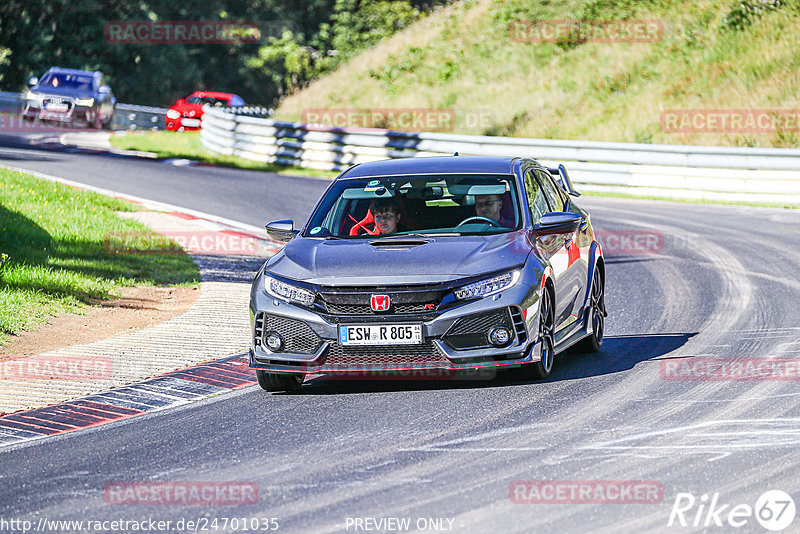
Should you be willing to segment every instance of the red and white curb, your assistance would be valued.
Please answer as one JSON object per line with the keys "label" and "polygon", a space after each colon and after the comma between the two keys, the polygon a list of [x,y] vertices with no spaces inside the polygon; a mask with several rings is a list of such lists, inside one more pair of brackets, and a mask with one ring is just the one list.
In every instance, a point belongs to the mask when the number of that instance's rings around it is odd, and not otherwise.
{"label": "red and white curb", "polygon": [[[92,426],[189,402],[235,388],[255,384],[255,375],[248,367],[247,359],[240,355],[174,372],[143,382],[139,381],[169,370],[216,358],[222,355],[239,353],[250,337],[246,304],[250,283],[204,282],[202,293],[197,302],[208,301],[204,306],[195,307],[159,325],[90,344],[64,348],[48,354],[57,361],[69,361],[77,355],[99,359],[107,354],[114,373],[104,384],[87,381],[49,381],[2,380],[3,396],[16,401],[0,409],[11,414],[0,418],[0,446]],[[86,185],[45,174],[2,165],[6,168],[79,189],[91,191],[135,203],[154,211],[132,212],[198,224],[205,230],[222,234],[254,237],[270,246],[260,248],[275,253],[281,244],[268,239],[264,230],[201,212]],[[214,342],[198,344],[199,330],[213,337]],[[234,328],[228,324],[233,317],[239,317],[239,309],[242,316]],[[196,343],[182,342],[179,338],[182,332]],[[104,394],[93,392],[109,388]],[[220,317],[228,317],[228,321],[220,322]],[[121,361],[113,360],[121,354]]]}
{"label": "red and white curb", "polygon": [[254,385],[256,381],[254,373],[248,366],[247,355],[237,355],[171,372],[145,381],[54,405],[15,413],[0,418],[0,447],[102,425],[148,413],[187,404],[229,391]]}

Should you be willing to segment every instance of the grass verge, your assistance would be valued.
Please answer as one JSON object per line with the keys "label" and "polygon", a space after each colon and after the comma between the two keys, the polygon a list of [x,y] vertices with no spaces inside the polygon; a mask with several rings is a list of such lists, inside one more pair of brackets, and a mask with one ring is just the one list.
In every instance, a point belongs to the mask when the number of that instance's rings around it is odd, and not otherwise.
{"label": "grass verge", "polygon": [[[199,271],[191,259],[183,253],[175,253],[176,245],[140,223],[114,215],[118,211],[131,211],[136,208],[127,202],[40,179],[17,171],[0,169],[0,346],[7,342],[8,336],[45,322],[49,316],[66,313],[81,313],[90,302],[118,297],[120,289],[124,286],[194,284],[200,281]],[[151,250],[163,250],[167,253],[135,254],[113,254],[109,248],[109,236],[134,235],[140,244],[145,241]]]}
{"label": "grass verge", "polygon": [[[367,50],[280,102],[274,118],[289,121],[302,120],[304,111],[329,109],[332,116],[351,117],[350,110],[378,110],[386,118],[388,109],[409,110],[452,111],[454,120],[441,121],[439,131],[504,136],[668,144],[780,147],[797,147],[800,142],[796,118],[800,97],[800,56],[797,52],[797,35],[800,30],[800,3],[795,0],[700,0],[693,2],[673,0],[632,1],[608,0],[477,0],[451,3]],[[662,28],[647,43],[625,38],[605,39],[590,29],[624,21],[650,21]],[[749,111],[768,110],[768,128],[734,128],[716,119],[715,110],[741,110],[733,115],[747,117]],[[559,21],[578,21],[583,34],[573,32],[552,43],[532,29],[538,26],[553,31]],[[670,126],[671,110],[696,110],[701,120],[707,113],[708,129],[680,121],[680,127]]]}
{"label": "grass verge", "polygon": [[270,163],[251,161],[235,156],[215,154],[210,152],[202,145],[199,131],[181,132],[160,131],[156,132],[138,132],[113,135],[110,140],[113,146],[124,149],[156,153],[157,157],[163,159],[174,158],[195,160],[214,165],[243,169],[264,171],[284,175],[328,178],[332,178],[340,174],[335,171],[328,171]]}

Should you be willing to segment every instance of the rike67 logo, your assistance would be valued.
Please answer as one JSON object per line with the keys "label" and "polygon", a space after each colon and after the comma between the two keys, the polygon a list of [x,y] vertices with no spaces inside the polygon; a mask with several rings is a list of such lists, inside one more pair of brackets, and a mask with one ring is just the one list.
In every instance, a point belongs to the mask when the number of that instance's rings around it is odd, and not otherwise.
{"label": "rike67 logo", "polygon": [[726,527],[740,528],[752,523],[753,518],[762,527],[770,531],[778,532],[783,530],[792,524],[795,518],[796,510],[794,501],[788,493],[778,490],[771,490],[763,493],[756,501],[754,506],[744,503],[734,505],[721,502],[719,493],[715,493],[710,497],[705,493],[699,498],[690,493],[677,493],[667,525],[685,527],[703,527],[707,529],[711,527]]}

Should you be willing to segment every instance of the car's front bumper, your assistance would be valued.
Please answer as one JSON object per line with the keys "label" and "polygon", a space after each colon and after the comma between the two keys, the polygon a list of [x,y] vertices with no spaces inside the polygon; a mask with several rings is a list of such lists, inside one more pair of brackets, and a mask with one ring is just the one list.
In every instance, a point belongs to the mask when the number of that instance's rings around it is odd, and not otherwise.
{"label": "car's front bumper", "polygon": [[47,109],[39,102],[36,101],[26,102],[22,112],[22,116],[27,119],[36,119],[44,121],[70,123],[76,120],[88,122],[96,109],[92,107],[82,106],[78,106],[73,103],[68,103],[66,110],[55,111]]}
{"label": "car's front bumper", "polygon": [[180,117],[176,118],[166,118],[166,129],[170,131],[188,131],[200,129],[202,122],[201,118],[191,117]]}
{"label": "car's front bumper", "polygon": [[[541,293],[521,283],[515,288],[504,292],[496,298],[485,298],[435,313],[412,315],[358,316],[340,316],[320,315],[311,310],[283,302],[255,288],[251,295],[251,332],[250,367],[276,373],[294,373],[303,374],[322,373],[367,375],[387,371],[445,370],[449,372],[487,368],[513,367],[540,360],[540,344],[538,338],[538,299]],[[423,343],[412,345],[383,345],[348,347],[340,345],[338,326],[345,324],[359,324],[363,322],[386,324],[422,324]],[[484,341],[474,348],[460,340],[477,338],[499,324],[512,330],[513,338],[506,346],[496,347]],[[263,342],[264,333],[274,331],[290,341],[281,352],[270,351]],[[457,337],[456,332],[462,332],[465,337]]]}

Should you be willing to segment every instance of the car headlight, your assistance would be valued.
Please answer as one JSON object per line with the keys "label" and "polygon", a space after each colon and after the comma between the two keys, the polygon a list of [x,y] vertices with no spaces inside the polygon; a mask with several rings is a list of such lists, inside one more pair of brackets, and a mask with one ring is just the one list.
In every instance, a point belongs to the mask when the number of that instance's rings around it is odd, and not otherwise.
{"label": "car headlight", "polygon": [[278,297],[291,302],[296,302],[305,306],[309,306],[314,302],[315,296],[313,292],[293,286],[268,276],[264,276],[264,286],[267,293],[273,296]]}
{"label": "car headlight", "polygon": [[464,300],[492,295],[509,288],[516,284],[521,276],[521,271],[517,270],[484,280],[472,283],[458,289],[453,293],[457,299]]}
{"label": "car headlight", "polygon": [[172,119],[177,119],[181,117],[181,113],[178,111],[173,109],[169,109],[166,114],[167,118]]}
{"label": "car headlight", "polygon": [[94,102],[94,98],[76,98],[74,103],[78,106],[89,107],[93,106]]}
{"label": "car headlight", "polygon": [[43,95],[31,92],[29,89],[27,92],[26,90],[25,96],[26,100],[34,101],[40,104],[43,98]]}

